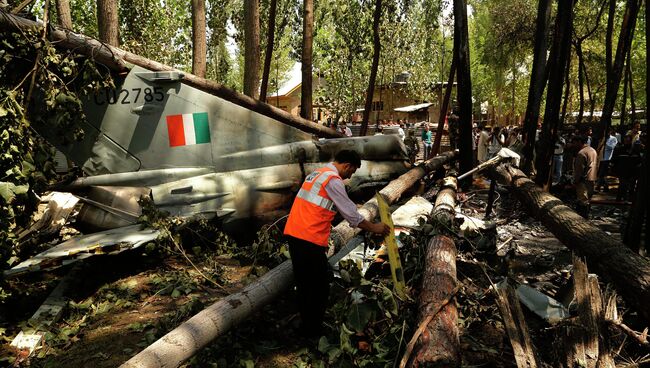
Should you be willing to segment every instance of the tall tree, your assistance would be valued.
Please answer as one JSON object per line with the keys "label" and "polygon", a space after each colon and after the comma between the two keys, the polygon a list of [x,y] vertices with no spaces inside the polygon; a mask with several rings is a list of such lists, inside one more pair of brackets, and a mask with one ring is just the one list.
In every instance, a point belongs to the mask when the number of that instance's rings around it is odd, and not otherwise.
{"label": "tall tree", "polygon": [[[578,22],[574,21],[575,26],[574,30],[574,34],[572,42],[575,49],[578,62],[579,111],[576,120],[576,124],[580,126],[584,115],[585,103],[584,88],[586,82],[589,100],[592,101],[592,97],[584,57],[582,45],[584,41],[590,37],[598,30],[604,9],[608,2],[607,0],[603,0],[596,16],[596,20],[592,27],[587,29],[583,34],[579,34],[577,28]],[[585,17],[589,20],[581,23],[592,24],[593,15],[590,11]]]}
{"label": "tall tree", "polygon": [[616,52],[611,69],[611,74],[607,79],[607,84],[604,104],[601,119],[601,127],[599,137],[599,147],[603,146],[607,130],[611,125],[611,119],[619,88],[625,63],[625,57],[629,51],[632,43],[633,31],[636,25],[637,16],[640,9],[641,0],[627,0],[625,11],[622,22]]}
{"label": "tall tree", "polygon": [[438,154],[441,142],[443,132],[444,128],[444,123],[445,119],[449,106],[454,79],[456,72],[456,63],[457,59],[453,56],[448,79],[448,81],[441,107],[439,116],[438,125],[431,153],[432,156],[436,156]]}
{"label": "tall tree", "polygon": [[[460,153],[459,162],[459,167],[461,172],[466,172],[472,169],[473,165],[472,134],[472,89],[470,69],[469,38],[468,34],[467,11],[467,6],[465,0],[454,0],[453,10],[454,14],[454,48],[457,67],[459,118],[459,149]],[[471,176],[459,184],[465,188],[471,183]]]}
{"label": "tall tree", "polygon": [[97,0],[97,17],[99,38],[101,41],[113,46],[119,46],[119,37],[118,8],[118,4],[117,0]]}
{"label": "tall tree", "polygon": [[69,0],[56,0],[56,7],[58,19],[58,23],[60,27],[67,29],[72,29],[72,19],[70,5]]}
{"label": "tall tree", "polygon": [[366,94],[366,99],[364,108],[363,119],[360,132],[362,136],[367,134],[369,120],[372,104],[379,61],[381,49],[381,44],[379,31],[382,8],[382,0],[376,0],[373,18],[373,56],[369,82]]}
{"label": "tall tree", "polygon": [[277,5],[277,0],[271,0],[270,5],[267,34],[267,40],[264,63],[262,76],[262,80],[260,90],[260,95],[259,99],[262,101],[266,101],[270,69],[273,54],[274,46],[275,29]]}
{"label": "tall tree", "polygon": [[530,84],[529,83],[528,97],[523,129],[523,134],[525,145],[523,152],[524,159],[523,163],[524,171],[529,173],[532,168],[534,154],[536,130],[539,117],[541,101],[546,82],[546,65],[547,37],[549,26],[552,0],[539,0],[538,6],[535,35],[534,53]]}
{"label": "tall tree", "polygon": [[548,65],[549,71],[549,77],[544,118],[537,149],[536,162],[537,175],[536,182],[546,187],[550,179],[550,169],[554,146],[554,142],[557,136],[562,98],[562,90],[567,69],[567,63],[570,55],[574,0],[559,0],[553,43]]}
{"label": "tall tree", "polygon": [[207,45],[206,36],[206,17],[205,0],[191,0],[192,12],[192,26],[193,48],[192,73],[200,77],[205,78],[206,72]]}
{"label": "tall tree", "polygon": [[302,55],[302,65],[301,104],[300,115],[307,120],[312,120],[312,62],[313,52],[312,48],[313,42],[314,14],[314,7],[313,0],[304,0],[303,17],[303,32]]}
{"label": "tall tree", "polygon": [[244,53],[244,78],[243,93],[257,99],[259,91],[259,67],[260,45],[260,21],[258,0],[244,0],[244,36],[245,40]]}

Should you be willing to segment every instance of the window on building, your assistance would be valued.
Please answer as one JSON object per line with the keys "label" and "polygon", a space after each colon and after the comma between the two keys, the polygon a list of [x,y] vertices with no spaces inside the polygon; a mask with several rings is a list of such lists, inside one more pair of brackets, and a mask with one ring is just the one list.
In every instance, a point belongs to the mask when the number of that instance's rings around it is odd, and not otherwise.
{"label": "window on building", "polygon": [[384,109],[384,102],[382,101],[373,101],[372,104],[372,111],[383,111]]}

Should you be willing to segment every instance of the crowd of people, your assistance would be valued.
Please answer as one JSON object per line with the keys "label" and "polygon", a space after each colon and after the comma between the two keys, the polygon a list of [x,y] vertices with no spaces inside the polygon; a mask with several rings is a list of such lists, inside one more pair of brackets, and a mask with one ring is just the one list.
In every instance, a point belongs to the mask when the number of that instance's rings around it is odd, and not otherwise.
{"label": "crowd of people", "polygon": [[[636,189],[641,167],[642,158],[647,142],[647,133],[642,133],[640,124],[636,122],[630,126],[611,127],[601,142],[592,139],[593,132],[591,127],[561,131],[554,141],[551,177],[552,185],[569,186],[575,187],[577,199],[577,211],[586,217],[589,212],[589,199],[595,191],[609,191],[608,176],[618,177],[617,201],[631,201]],[[481,163],[493,158],[502,147],[508,148],[522,155],[525,144],[521,126],[493,127],[484,125],[474,128],[473,146],[477,163]],[[541,126],[538,127],[535,137],[535,146],[539,145]],[[598,150],[600,144],[603,148]]]}

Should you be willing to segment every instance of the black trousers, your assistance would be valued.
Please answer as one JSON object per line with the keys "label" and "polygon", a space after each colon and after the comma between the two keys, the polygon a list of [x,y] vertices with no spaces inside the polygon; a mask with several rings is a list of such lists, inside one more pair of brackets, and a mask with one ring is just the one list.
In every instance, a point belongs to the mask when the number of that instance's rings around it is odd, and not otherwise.
{"label": "black trousers", "polygon": [[303,334],[311,336],[320,336],[324,316],[328,301],[330,283],[333,278],[333,275],[328,263],[326,254],[327,247],[320,246],[307,241],[289,236],[287,236],[297,290],[298,306],[301,317],[302,323],[301,327]]}

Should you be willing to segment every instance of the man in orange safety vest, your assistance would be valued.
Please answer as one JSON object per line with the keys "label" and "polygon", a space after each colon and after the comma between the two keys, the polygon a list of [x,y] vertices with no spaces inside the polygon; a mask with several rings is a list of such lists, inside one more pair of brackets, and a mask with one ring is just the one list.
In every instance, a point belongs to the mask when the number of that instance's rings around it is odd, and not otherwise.
{"label": "man in orange safety vest", "polygon": [[315,337],[320,336],[324,314],[326,309],[332,273],[327,260],[328,241],[331,229],[331,224],[337,211],[348,221],[350,225],[373,233],[385,235],[390,231],[389,226],[380,222],[373,223],[364,219],[346,193],[343,180],[350,178],[361,165],[360,155],[355,151],[343,150],[336,154],[334,162],[316,170],[307,176],[293,203],[284,231],[287,236],[297,289],[299,309],[302,321],[301,333],[306,336]]}

